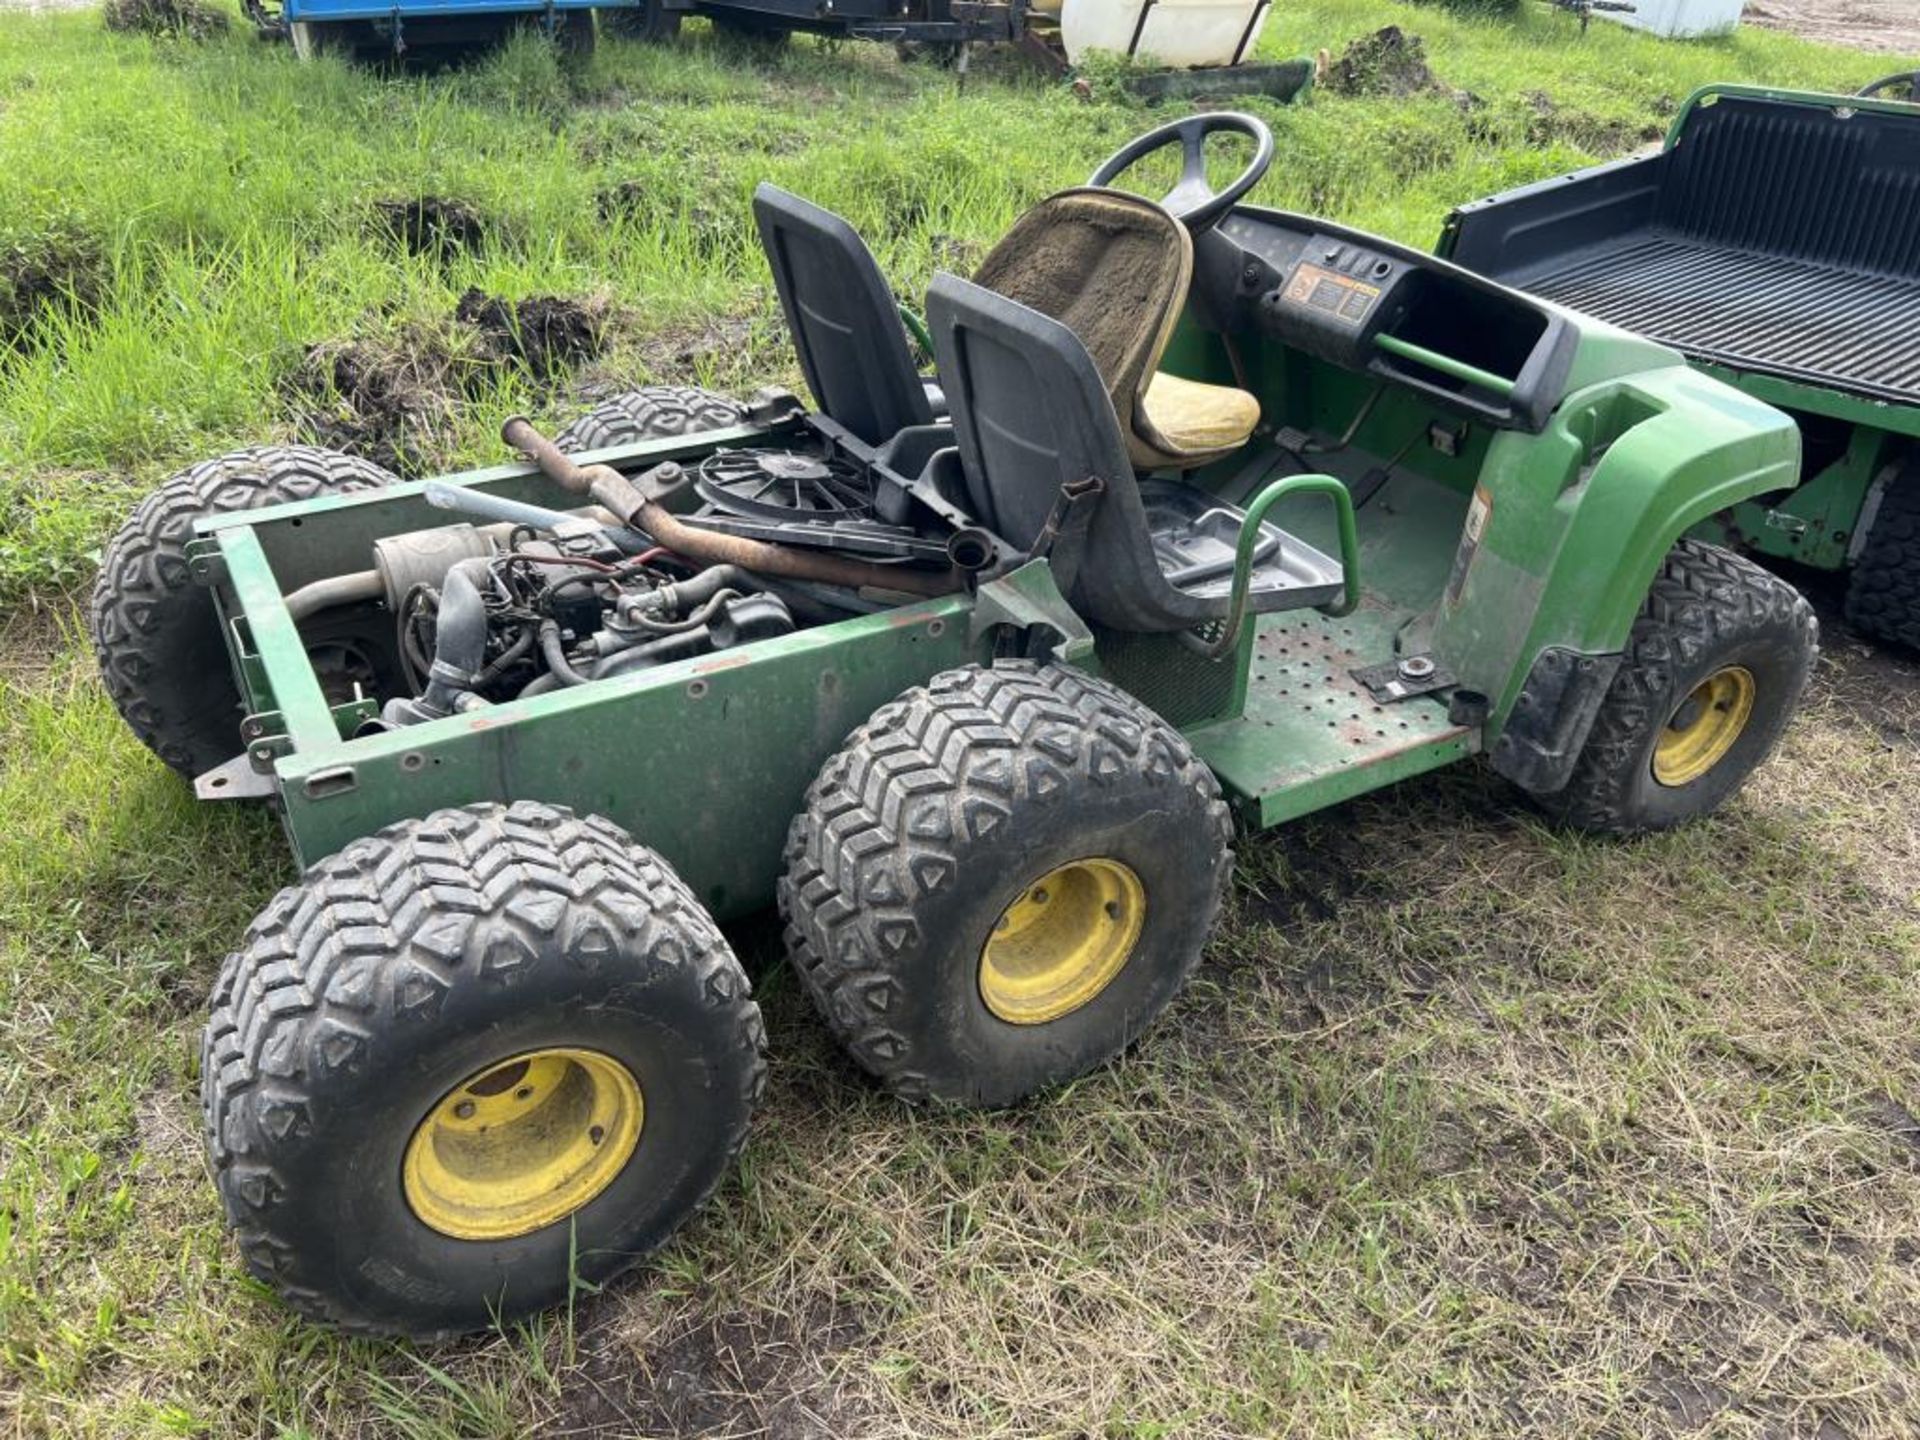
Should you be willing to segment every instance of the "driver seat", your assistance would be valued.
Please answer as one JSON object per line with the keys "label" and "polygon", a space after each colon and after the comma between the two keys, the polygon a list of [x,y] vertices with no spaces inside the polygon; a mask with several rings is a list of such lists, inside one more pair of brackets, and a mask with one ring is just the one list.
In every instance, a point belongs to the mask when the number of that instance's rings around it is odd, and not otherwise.
{"label": "driver seat", "polygon": [[1244,446],[1260,418],[1259,402],[1244,390],[1185,379],[1159,371],[1159,363],[1185,305],[1193,267],[1192,241],[1186,226],[1153,200],[1102,187],[1077,187],[1054,194],[1026,211],[978,267],[973,282],[1065,325],[1084,344],[1108,390],[1133,464],[1143,470],[1194,468]]}

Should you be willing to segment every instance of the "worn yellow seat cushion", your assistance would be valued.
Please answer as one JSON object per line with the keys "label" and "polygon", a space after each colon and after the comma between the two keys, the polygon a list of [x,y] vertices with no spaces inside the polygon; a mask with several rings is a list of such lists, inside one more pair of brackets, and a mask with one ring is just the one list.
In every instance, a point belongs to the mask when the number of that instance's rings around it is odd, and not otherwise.
{"label": "worn yellow seat cushion", "polygon": [[1259,402],[1253,395],[1233,387],[1193,381],[1162,371],[1155,372],[1145,390],[1141,404],[1144,435],[1157,449],[1172,457],[1192,457],[1232,451],[1247,442],[1260,418]]}

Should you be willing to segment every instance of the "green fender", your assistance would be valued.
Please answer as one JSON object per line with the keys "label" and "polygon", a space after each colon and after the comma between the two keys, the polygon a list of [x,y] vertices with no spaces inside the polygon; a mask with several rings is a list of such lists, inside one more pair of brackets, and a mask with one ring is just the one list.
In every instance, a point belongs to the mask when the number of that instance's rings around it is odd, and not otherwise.
{"label": "green fender", "polygon": [[1435,626],[1433,650],[1468,686],[1491,697],[1488,738],[1498,735],[1536,659],[1555,646],[1587,656],[1620,652],[1663,559],[1685,533],[1706,518],[1754,496],[1793,488],[1799,477],[1799,434],[1789,416],[1679,362],[1599,380],[1568,395],[1543,436],[1502,435],[1493,443]]}

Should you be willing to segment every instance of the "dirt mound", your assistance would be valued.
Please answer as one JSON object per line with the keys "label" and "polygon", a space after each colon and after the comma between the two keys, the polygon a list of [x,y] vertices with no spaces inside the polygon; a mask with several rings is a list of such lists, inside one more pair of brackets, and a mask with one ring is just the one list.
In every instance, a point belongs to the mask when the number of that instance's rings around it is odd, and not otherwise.
{"label": "dirt mound", "polygon": [[432,471],[442,459],[464,406],[489,399],[507,371],[521,372],[538,387],[555,387],[569,376],[574,366],[599,355],[610,318],[606,303],[544,296],[506,302],[473,288],[460,298],[451,317],[419,319],[376,335],[331,340],[309,346],[280,389],[296,425],[317,443],[352,451],[405,475]]}
{"label": "dirt mound", "polygon": [[311,346],[281,388],[298,426],[317,443],[359,454],[403,475],[430,468],[438,449],[451,430],[463,384],[462,363],[443,338],[415,331],[387,340],[332,340]]}
{"label": "dirt mound", "polygon": [[51,310],[90,310],[97,301],[104,282],[105,266],[97,249],[90,241],[53,237],[19,240],[0,248],[0,343],[19,346],[37,319]]}
{"label": "dirt mound", "polygon": [[1438,79],[1428,65],[1422,38],[1405,34],[1398,26],[1389,25],[1368,36],[1350,42],[1340,57],[1323,64],[1318,86],[1334,94],[1353,97],[1385,96],[1402,99],[1425,94],[1457,95],[1462,94]]}
{"label": "dirt mound", "polygon": [[600,301],[579,302],[559,297],[531,297],[517,301],[499,299],[474,288],[464,292],[456,307],[455,319],[479,332],[479,358],[498,364],[520,366],[535,380],[552,381],[579,363],[599,356],[607,327],[608,307]]}
{"label": "dirt mound", "polygon": [[182,37],[194,40],[203,40],[223,33],[229,28],[230,18],[226,12],[197,0],[107,0],[103,10],[103,22],[107,29],[118,32]]}
{"label": "dirt mound", "polygon": [[410,254],[444,260],[458,253],[472,253],[484,247],[488,228],[477,210],[461,201],[428,196],[415,199],[377,201],[373,206],[376,230]]}

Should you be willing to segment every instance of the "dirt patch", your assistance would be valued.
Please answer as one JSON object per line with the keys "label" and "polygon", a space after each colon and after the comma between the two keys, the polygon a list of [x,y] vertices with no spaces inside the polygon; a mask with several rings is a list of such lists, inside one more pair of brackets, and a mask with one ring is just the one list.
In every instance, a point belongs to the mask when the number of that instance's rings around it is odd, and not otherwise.
{"label": "dirt patch", "polygon": [[461,365],[444,338],[415,331],[386,341],[360,340],[328,341],[309,347],[282,389],[299,427],[318,444],[354,452],[403,474],[429,465],[439,444],[451,430],[462,384]]}
{"label": "dirt patch", "polygon": [[745,383],[756,376],[764,378],[772,368],[769,362],[776,355],[790,353],[784,318],[760,318],[750,315],[721,315],[660,331],[641,342],[638,353],[651,383],[701,384],[722,388],[752,388]]}
{"label": "dirt patch", "polygon": [[476,252],[485,246],[488,228],[477,210],[461,201],[429,196],[416,199],[377,201],[373,206],[375,230],[411,255],[444,260],[456,254]]}
{"label": "dirt patch", "polygon": [[1323,51],[1318,87],[1342,96],[1407,98],[1434,94],[1463,98],[1467,95],[1442,82],[1428,65],[1423,40],[1391,25],[1349,43],[1339,59],[1328,59]]}
{"label": "dirt patch", "polygon": [[117,32],[180,37],[195,40],[203,40],[226,32],[230,24],[228,13],[198,0],[106,0],[102,18],[107,29]]}
{"label": "dirt patch", "polygon": [[404,475],[430,469],[450,436],[462,405],[486,397],[508,371],[518,372],[537,388],[556,387],[569,378],[575,366],[599,355],[611,312],[606,302],[546,296],[508,301],[471,288],[445,321],[417,321],[376,336],[329,340],[308,347],[281,389],[297,425],[317,443],[356,452]]}
{"label": "dirt patch", "polygon": [[846,1416],[825,1362],[863,1340],[866,1329],[846,1311],[824,1298],[800,1315],[737,1311],[706,1318],[688,1317],[638,1341],[618,1334],[610,1326],[581,1337],[578,1369],[568,1377],[553,1432],[581,1436],[646,1435],[650,1436],[769,1435],[788,1440],[824,1440],[847,1432]]}
{"label": "dirt patch", "polygon": [[575,301],[559,297],[532,297],[514,302],[490,296],[475,288],[464,292],[455,310],[456,320],[479,331],[480,359],[519,367],[537,381],[551,381],[600,353],[610,310],[603,301]]}
{"label": "dirt patch", "polygon": [[1745,23],[1795,34],[1807,38],[1858,49],[1920,58],[1920,9],[1910,0],[1749,0],[1743,18]]}
{"label": "dirt patch", "polygon": [[43,236],[17,240],[0,251],[0,342],[17,347],[28,337],[36,321],[51,310],[90,310],[96,303],[104,284],[105,266],[96,245],[89,239],[60,236]]}
{"label": "dirt patch", "polygon": [[1582,110],[1562,108],[1546,91],[1528,91],[1521,97],[1526,113],[1526,142],[1530,147],[1545,148],[1557,143],[1567,143],[1598,157],[1609,157],[1662,139],[1666,130],[1665,124],[1653,121],[1636,124],[1619,118],[1603,118]]}

